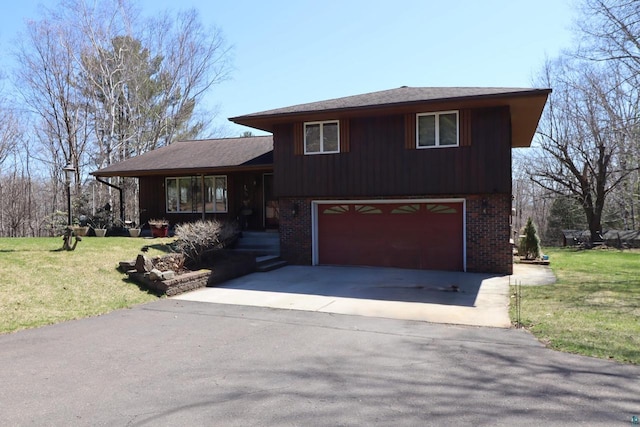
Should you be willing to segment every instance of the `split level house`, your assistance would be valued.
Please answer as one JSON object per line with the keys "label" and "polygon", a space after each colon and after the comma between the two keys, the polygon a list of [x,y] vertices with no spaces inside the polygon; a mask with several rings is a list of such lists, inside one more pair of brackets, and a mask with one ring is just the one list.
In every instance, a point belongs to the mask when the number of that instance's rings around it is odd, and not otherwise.
{"label": "split level house", "polygon": [[551,89],[509,88],[433,87],[403,87],[389,90],[281,108],[230,118],[232,122],[271,133],[267,136],[178,142],[92,173],[98,177],[123,176],[139,178],[140,222],[153,218],[166,218],[174,224],[204,218],[238,220],[246,229],[279,231],[281,257],[293,265],[357,265],[512,274],[511,219],[511,148],[529,146]]}

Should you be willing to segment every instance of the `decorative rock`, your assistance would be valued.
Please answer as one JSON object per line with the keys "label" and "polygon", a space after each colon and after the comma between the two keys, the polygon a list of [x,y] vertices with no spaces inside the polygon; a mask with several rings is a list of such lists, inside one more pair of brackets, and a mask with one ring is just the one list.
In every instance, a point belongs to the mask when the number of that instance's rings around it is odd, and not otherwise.
{"label": "decorative rock", "polygon": [[163,277],[163,273],[159,270],[154,268],[149,273],[149,279],[154,281],[159,280],[163,280],[162,275]]}
{"label": "decorative rock", "polygon": [[156,257],[153,259],[154,267],[162,271],[166,271],[171,270],[176,272],[182,270],[185,262],[183,254],[173,253],[175,254],[168,254],[161,257]]}
{"label": "decorative rock", "polygon": [[123,272],[127,272],[131,270],[135,270],[136,268],[136,262],[137,261],[134,260],[130,261],[120,261],[119,264],[119,270]]}
{"label": "decorative rock", "polygon": [[169,270],[161,273],[162,279],[160,280],[168,280],[173,279],[176,275],[175,271]]}
{"label": "decorative rock", "polygon": [[137,257],[135,264],[135,269],[140,273],[144,273],[149,272],[154,269],[153,268],[153,262],[147,257],[141,254]]}

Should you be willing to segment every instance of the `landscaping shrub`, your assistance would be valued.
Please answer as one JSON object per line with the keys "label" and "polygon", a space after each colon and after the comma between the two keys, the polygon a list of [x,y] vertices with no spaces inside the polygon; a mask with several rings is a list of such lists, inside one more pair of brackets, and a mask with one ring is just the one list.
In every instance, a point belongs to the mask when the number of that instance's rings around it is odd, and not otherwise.
{"label": "landscaping shrub", "polygon": [[524,256],[528,260],[533,260],[539,257],[541,251],[539,238],[538,237],[536,228],[531,218],[528,218],[527,224],[524,229],[524,237],[520,240],[519,251],[520,256]]}
{"label": "landscaping shrub", "polygon": [[202,261],[203,254],[209,251],[223,249],[234,244],[238,237],[239,233],[239,228],[237,224],[232,222],[225,222],[214,220],[202,220],[191,223],[180,224],[175,227],[175,235],[177,239],[175,243],[176,250],[184,254],[191,262],[198,263]]}

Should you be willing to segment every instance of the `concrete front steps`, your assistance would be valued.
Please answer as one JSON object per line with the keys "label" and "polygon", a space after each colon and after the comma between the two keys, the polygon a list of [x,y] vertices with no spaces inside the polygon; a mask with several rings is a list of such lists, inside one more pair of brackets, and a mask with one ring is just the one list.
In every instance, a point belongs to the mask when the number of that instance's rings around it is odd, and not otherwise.
{"label": "concrete front steps", "polygon": [[275,232],[265,232],[243,231],[241,236],[238,240],[234,249],[235,251],[253,253],[256,257],[256,261],[257,271],[262,272],[270,271],[287,265],[286,261],[280,259],[280,240],[279,233]]}
{"label": "concrete front steps", "polygon": [[260,256],[256,257],[256,270],[259,272],[266,272],[274,270],[282,267],[287,265],[287,262],[281,259],[279,255],[278,256],[270,255],[265,256]]}

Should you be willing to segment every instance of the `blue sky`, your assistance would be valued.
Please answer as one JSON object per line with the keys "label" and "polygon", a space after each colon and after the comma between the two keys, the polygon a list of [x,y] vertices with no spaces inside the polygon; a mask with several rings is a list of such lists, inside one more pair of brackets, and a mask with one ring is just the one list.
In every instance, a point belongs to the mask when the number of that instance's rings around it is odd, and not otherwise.
{"label": "blue sky", "polygon": [[[213,88],[207,98],[208,105],[218,105],[217,125],[226,127],[224,136],[236,136],[248,129],[227,122],[226,118],[279,107],[406,86],[486,86],[531,87],[546,58],[555,56],[572,43],[571,24],[576,17],[570,0],[451,0],[447,2],[431,0],[350,0],[298,1],[138,0],[145,14],[166,10],[197,8],[204,24],[220,26],[229,44],[233,45],[234,67],[231,79]],[[22,0],[4,6],[0,19],[0,46],[5,53],[26,19],[38,18],[37,4],[56,4],[52,1]],[[6,56],[1,62],[6,65],[10,61]]]}

